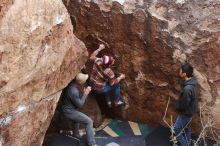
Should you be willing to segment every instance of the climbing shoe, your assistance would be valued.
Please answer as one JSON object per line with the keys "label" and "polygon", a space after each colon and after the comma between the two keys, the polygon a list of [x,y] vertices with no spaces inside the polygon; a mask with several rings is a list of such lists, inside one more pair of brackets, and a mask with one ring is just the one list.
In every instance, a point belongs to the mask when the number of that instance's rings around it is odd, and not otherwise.
{"label": "climbing shoe", "polygon": [[110,104],[112,104],[110,100],[109,102],[107,102],[108,107],[111,108],[112,105]]}
{"label": "climbing shoe", "polygon": [[118,106],[123,105],[125,103],[119,100],[118,102],[115,102],[115,105]]}

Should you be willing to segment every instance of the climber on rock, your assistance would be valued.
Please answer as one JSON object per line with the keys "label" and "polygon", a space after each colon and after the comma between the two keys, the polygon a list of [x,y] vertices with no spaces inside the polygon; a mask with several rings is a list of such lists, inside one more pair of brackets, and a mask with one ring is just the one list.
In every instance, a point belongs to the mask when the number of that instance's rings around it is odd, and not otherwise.
{"label": "climber on rock", "polygon": [[122,105],[125,104],[121,101],[120,92],[120,87],[119,83],[123,78],[124,80],[125,76],[124,74],[120,74],[119,78],[115,76],[115,74],[111,68],[111,66],[115,63],[115,59],[111,56],[107,56],[105,55],[100,58],[97,57],[98,53],[102,50],[106,48],[105,47],[103,44],[100,44],[98,49],[93,52],[90,57],[90,61],[91,59],[94,63],[91,74],[90,78],[91,86],[92,84],[92,89],[94,89],[96,93],[101,94],[103,94],[107,103],[108,106],[111,107],[111,100],[109,92],[112,91],[114,92],[114,101],[116,106]]}
{"label": "climber on rock", "polygon": [[86,130],[86,138],[89,146],[97,146],[94,137],[93,124],[93,120],[82,112],[78,111],[79,108],[83,107],[84,104],[91,90],[91,86],[85,87],[84,86],[85,83],[88,78],[88,74],[86,74],[80,73],[76,75],[75,79],[70,82],[67,87],[63,90],[62,97],[62,101],[61,105],[62,111],[67,118],[71,119],[74,123],[74,129],[73,136],[79,138],[81,137],[79,133],[79,125],[80,123],[84,125]]}

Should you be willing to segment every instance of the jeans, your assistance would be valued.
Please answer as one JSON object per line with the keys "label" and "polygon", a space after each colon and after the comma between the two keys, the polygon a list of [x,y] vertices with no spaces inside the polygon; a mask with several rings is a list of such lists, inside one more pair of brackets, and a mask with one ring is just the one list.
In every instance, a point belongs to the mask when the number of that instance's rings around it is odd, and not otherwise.
{"label": "jeans", "polygon": [[92,119],[88,117],[88,116],[83,113],[76,110],[69,109],[65,109],[64,111],[64,115],[68,118],[74,121],[74,133],[75,135],[79,134],[79,125],[80,123],[84,125],[86,130],[86,138],[89,145],[95,144],[96,143],[94,138],[93,127],[93,123]]}
{"label": "jeans", "polygon": [[[179,115],[177,118],[177,119],[174,125],[174,130],[175,134],[177,137],[177,141],[179,142],[180,146],[190,146],[192,141],[191,134],[191,123],[192,117],[190,117],[183,115]],[[183,129],[182,133],[180,133],[182,129]]]}
{"label": "jeans", "polygon": [[104,94],[105,99],[107,103],[110,102],[111,102],[110,94],[109,93],[110,91],[114,91],[115,97],[115,102],[118,102],[120,99],[120,85],[118,84],[116,84],[112,86],[108,85],[105,85],[103,89],[101,90],[99,90],[95,91],[99,94]]}

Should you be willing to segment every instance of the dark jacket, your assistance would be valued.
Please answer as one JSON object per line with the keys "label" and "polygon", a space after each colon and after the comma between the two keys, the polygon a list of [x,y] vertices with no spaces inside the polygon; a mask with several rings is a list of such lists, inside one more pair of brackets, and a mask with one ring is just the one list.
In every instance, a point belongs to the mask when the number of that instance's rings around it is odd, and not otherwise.
{"label": "dark jacket", "polygon": [[180,97],[177,103],[176,108],[178,112],[179,110],[180,114],[182,114],[188,116],[192,116],[197,110],[198,99],[197,98],[197,81],[195,77],[193,77],[190,79],[185,81],[183,85],[182,90],[180,94]]}
{"label": "dark jacket", "polygon": [[63,91],[62,95],[61,99],[62,97],[62,109],[65,113],[65,110],[72,109],[70,110],[75,110],[81,108],[84,104],[87,97],[87,96],[81,94],[80,90],[77,84],[73,82],[71,82]]}

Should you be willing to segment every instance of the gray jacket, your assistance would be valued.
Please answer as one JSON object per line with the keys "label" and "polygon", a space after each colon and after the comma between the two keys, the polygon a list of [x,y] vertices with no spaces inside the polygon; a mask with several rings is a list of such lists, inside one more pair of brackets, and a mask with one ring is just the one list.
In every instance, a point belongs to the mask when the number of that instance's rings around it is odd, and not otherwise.
{"label": "gray jacket", "polygon": [[82,95],[82,93],[81,93],[77,84],[73,82],[71,82],[63,91],[61,98],[62,98],[62,109],[64,113],[67,110],[72,109],[70,110],[75,110],[80,108],[84,105],[85,101],[87,98],[87,96],[86,95]]}
{"label": "gray jacket", "polygon": [[176,107],[177,111],[178,111],[182,114],[188,116],[192,116],[197,110],[198,99],[197,98],[197,81],[195,77],[193,77],[190,79],[185,81],[183,85],[182,90],[180,94],[180,97],[177,103]]}

